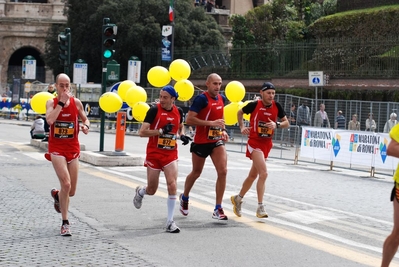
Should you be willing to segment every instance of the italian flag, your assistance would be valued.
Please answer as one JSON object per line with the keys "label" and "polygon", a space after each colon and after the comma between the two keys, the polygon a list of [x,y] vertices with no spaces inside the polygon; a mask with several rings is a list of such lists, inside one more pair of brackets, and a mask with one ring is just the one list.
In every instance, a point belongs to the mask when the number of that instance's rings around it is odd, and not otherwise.
{"label": "italian flag", "polygon": [[169,18],[170,22],[173,22],[174,20],[173,8],[174,0],[170,0],[169,13]]}

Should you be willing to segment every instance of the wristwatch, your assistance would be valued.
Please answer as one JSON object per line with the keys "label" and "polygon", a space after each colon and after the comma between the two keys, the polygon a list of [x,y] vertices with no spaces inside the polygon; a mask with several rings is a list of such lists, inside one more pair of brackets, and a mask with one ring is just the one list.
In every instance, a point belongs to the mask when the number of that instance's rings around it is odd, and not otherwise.
{"label": "wristwatch", "polygon": [[280,128],[280,122],[276,122],[276,128]]}

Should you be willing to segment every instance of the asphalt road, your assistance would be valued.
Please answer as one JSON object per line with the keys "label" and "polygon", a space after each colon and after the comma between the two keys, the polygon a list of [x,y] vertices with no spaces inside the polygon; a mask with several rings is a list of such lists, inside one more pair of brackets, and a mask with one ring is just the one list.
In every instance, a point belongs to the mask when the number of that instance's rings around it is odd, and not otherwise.
{"label": "asphalt road", "polygon": [[[50,162],[44,159],[43,152],[29,145],[29,127],[0,121],[0,174],[1,184],[21,189],[32,198],[33,209],[28,211],[17,204],[4,205],[0,213],[0,236],[8,233],[7,238],[0,238],[0,266],[22,266],[27,257],[37,266],[56,266],[55,262],[46,261],[55,251],[40,250],[41,244],[26,243],[22,257],[19,250],[7,249],[15,246],[16,240],[8,236],[20,234],[19,244],[30,241],[23,238],[25,227],[16,232],[15,227],[8,227],[11,220],[7,212],[13,212],[18,221],[35,222],[39,227],[29,229],[29,237],[56,243],[66,254],[57,263],[69,266],[176,266],[180,265],[205,266],[379,266],[383,241],[392,228],[392,205],[389,199],[392,183],[391,177],[365,178],[364,173],[343,169],[329,172],[325,166],[308,163],[293,165],[291,161],[270,158],[267,162],[269,175],[266,188],[265,201],[269,219],[259,219],[255,216],[256,206],[256,193],[254,186],[243,200],[243,217],[239,218],[233,214],[229,198],[238,192],[250,166],[250,162],[242,153],[232,152],[234,144],[228,144],[228,182],[223,206],[229,218],[227,222],[217,221],[211,218],[214,201],[215,173],[212,163],[208,160],[201,176],[196,183],[190,196],[190,215],[184,218],[178,211],[178,202],[176,206],[175,221],[182,231],[178,234],[165,233],[166,207],[166,182],[161,176],[159,190],[155,196],[145,196],[141,210],[135,209],[132,203],[135,187],[146,183],[146,169],[142,167],[96,167],[82,162],[77,193],[71,200],[71,216],[73,236],[69,239],[59,237],[60,215],[53,210],[50,189],[59,186]],[[178,189],[179,193],[183,190],[184,180],[191,169],[191,158],[188,147],[180,146]],[[144,155],[147,139],[129,135],[125,137],[125,152]],[[99,147],[99,132],[92,132],[80,137],[87,150],[97,151]],[[21,203],[19,194],[9,195],[4,187],[0,185],[0,202],[7,203],[16,199]],[[110,151],[114,150],[115,138],[114,134],[105,134],[104,149]],[[391,266],[399,266],[399,261],[397,256]],[[46,231],[39,231],[41,225],[46,225]]]}

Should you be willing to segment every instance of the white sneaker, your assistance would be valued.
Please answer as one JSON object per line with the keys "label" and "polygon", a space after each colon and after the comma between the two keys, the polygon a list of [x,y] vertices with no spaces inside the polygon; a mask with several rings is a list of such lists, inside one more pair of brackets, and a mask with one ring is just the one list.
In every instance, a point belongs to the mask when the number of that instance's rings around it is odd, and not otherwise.
{"label": "white sneaker", "polygon": [[228,218],[224,213],[223,208],[219,208],[216,210],[214,210],[212,217],[213,219],[222,220],[228,220]]}
{"label": "white sneaker", "polygon": [[259,218],[267,218],[268,216],[268,215],[265,210],[264,207],[264,205],[259,205],[256,212],[256,216]]}
{"label": "white sneaker", "polygon": [[167,223],[166,230],[167,232],[174,233],[179,233],[180,231],[179,227],[176,225],[174,221],[170,221]]}
{"label": "white sneaker", "polygon": [[61,230],[60,232],[61,236],[71,236],[70,225],[66,224],[64,224],[61,226]]}
{"label": "white sneaker", "polygon": [[137,186],[136,189],[136,193],[134,197],[133,202],[134,206],[138,209],[140,209],[142,205],[142,203],[143,195],[142,197],[139,193],[139,189],[140,191],[142,187],[141,186]]}
{"label": "white sneaker", "polygon": [[231,196],[231,198],[230,198],[233,205],[233,212],[234,212],[236,216],[240,217],[242,216],[241,209],[241,205],[243,201],[238,199],[238,195],[234,195],[236,196]]}
{"label": "white sneaker", "polygon": [[187,216],[189,212],[188,208],[188,204],[189,204],[187,200],[187,202],[182,199],[182,195],[184,194],[180,194],[179,198],[180,202],[180,207],[179,209],[182,215]]}

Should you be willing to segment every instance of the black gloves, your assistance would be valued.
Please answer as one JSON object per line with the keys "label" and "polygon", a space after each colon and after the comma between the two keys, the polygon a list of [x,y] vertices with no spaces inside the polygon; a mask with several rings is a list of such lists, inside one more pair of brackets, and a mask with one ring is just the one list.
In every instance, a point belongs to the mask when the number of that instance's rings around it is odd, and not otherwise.
{"label": "black gloves", "polygon": [[184,135],[181,135],[180,138],[181,142],[182,141],[184,142],[181,144],[186,145],[190,142],[188,141],[190,141],[194,140],[188,136]]}
{"label": "black gloves", "polygon": [[174,124],[169,123],[162,128],[164,134],[167,134],[172,131],[172,129],[174,125]]}

